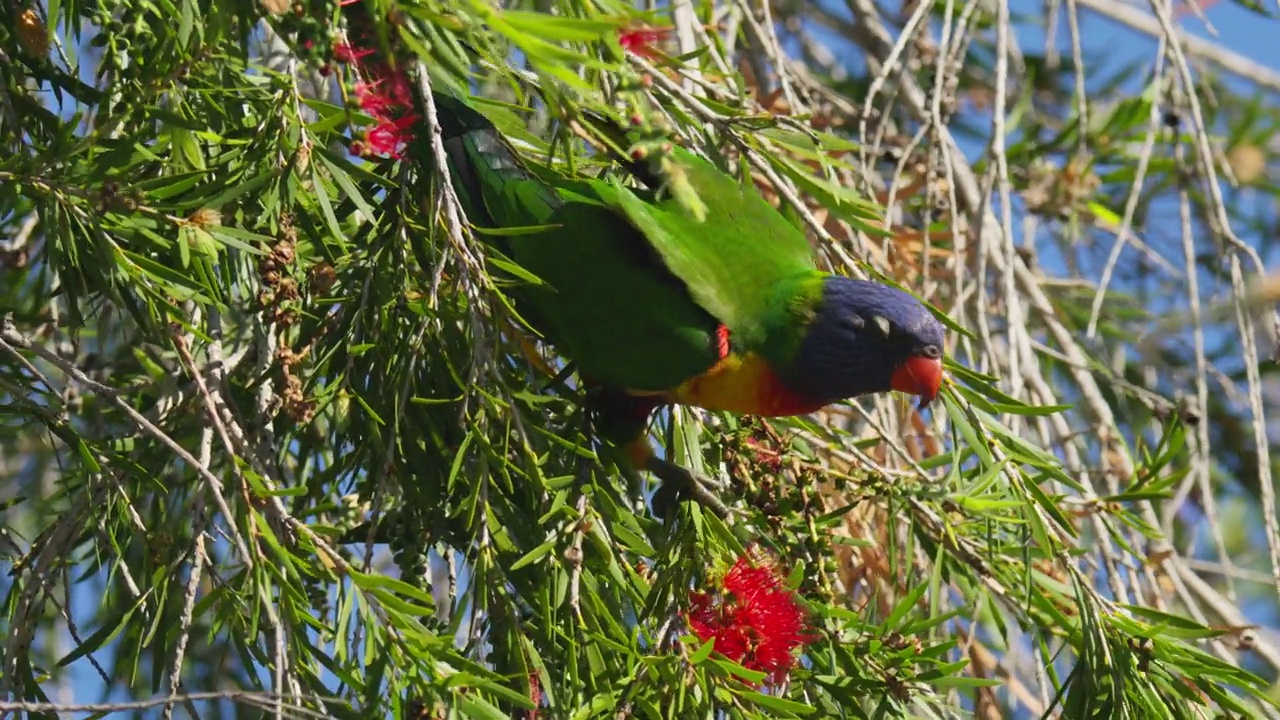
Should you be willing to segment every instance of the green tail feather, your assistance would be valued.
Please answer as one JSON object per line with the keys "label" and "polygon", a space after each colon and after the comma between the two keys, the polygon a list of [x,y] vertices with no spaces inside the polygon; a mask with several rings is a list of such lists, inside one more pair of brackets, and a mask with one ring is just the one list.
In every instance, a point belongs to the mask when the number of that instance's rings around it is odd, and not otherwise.
{"label": "green tail feather", "polygon": [[[491,200],[511,183],[537,180],[536,175],[529,171],[489,119],[457,97],[441,93],[433,93],[446,156],[445,160],[456,191],[470,222],[480,227],[496,228],[504,225],[503,218],[495,218],[490,210]],[[554,190],[548,186],[543,198],[556,201]]]}

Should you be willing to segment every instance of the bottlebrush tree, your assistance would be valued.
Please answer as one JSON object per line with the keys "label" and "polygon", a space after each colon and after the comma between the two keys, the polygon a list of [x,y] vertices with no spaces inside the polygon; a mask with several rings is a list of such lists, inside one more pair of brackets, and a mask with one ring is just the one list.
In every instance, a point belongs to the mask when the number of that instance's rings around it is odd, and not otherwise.
{"label": "bottlebrush tree", "polygon": [[[1268,424],[1274,303],[1274,209],[1279,81],[1224,42],[1192,41],[1176,26],[1198,21],[1190,9],[1078,0],[1063,3],[698,0],[633,6],[617,0],[265,0],[233,2],[194,0],[0,1],[0,560],[4,601],[0,709],[44,717],[119,711],[143,716],[404,718],[1131,717],[1274,716],[1280,559]],[[523,326],[505,291],[522,270],[488,252],[431,163],[434,87],[471,96],[525,157],[595,176],[614,166],[587,117],[609,117],[641,136],[629,152],[658,158],[674,143],[718,160],[805,230],[824,269],[899,282],[948,316],[948,385],[927,411],[892,395],[839,404],[808,417],[766,420],[678,408],[658,414],[654,446],[715,484],[727,518],[689,502],[658,518],[649,477],[631,483],[598,451],[574,368]]]}

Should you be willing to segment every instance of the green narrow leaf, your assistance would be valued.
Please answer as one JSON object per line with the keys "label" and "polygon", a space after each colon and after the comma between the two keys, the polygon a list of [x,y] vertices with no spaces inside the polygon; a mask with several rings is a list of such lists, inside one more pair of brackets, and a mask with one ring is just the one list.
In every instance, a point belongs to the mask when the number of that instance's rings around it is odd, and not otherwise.
{"label": "green narrow leaf", "polygon": [[535,562],[543,558],[555,547],[556,539],[552,538],[534,548],[518,559],[509,567],[510,571],[518,570]]}
{"label": "green narrow leaf", "polygon": [[736,693],[742,699],[768,709],[777,714],[773,717],[799,717],[813,714],[816,710],[811,706],[780,697],[747,690]]}

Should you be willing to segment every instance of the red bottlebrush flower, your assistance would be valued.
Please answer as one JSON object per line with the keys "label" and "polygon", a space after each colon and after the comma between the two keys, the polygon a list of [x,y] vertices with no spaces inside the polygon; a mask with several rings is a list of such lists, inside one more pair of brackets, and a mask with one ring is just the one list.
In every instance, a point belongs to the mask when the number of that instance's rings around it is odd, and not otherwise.
{"label": "red bottlebrush flower", "polygon": [[402,72],[396,72],[391,74],[388,80],[388,93],[395,102],[406,107],[412,107],[413,103],[413,95],[410,83],[407,75]]}
{"label": "red bottlebrush flower", "polygon": [[756,464],[772,472],[780,472],[782,464],[782,457],[777,451],[770,448],[754,438],[748,438],[745,443],[748,447],[752,448]]}
{"label": "red bottlebrush flower", "polygon": [[[357,106],[376,120],[375,126],[366,132],[363,141],[352,142],[352,153],[364,156],[382,155],[400,159],[413,137],[414,127],[420,117],[413,112],[413,96],[407,75],[381,62],[360,62],[374,52],[368,49],[339,46],[347,48],[341,53],[350,60],[361,64],[365,72],[374,79],[369,82],[358,82],[354,89]],[[335,47],[335,57],[340,52]]]}
{"label": "red bottlebrush flower", "polygon": [[[400,159],[413,139],[415,126],[420,117],[415,112],[415,100],[408,75],[379,53],[367,34],[354,30],[344,41],[335,45],[332,52],[334,60],[339,63],[353,65],[359,78],[353,89],[355,104],[375,121],[374,125],[351,143],[350,152],[363,157],[384,156]],[[360,0],[342,0],[341,5],[349,5]]]}
{"label": "red bottlebrush flower", "polygon": [[382,90],[383,82],[380,80],[373,83],[359,82],[355,85],[354,92],[358,106],[363,110],[371,115],[375,116],[395,110],[399,104],[387,93]]}
{"label": "red bottlebrush flower", "polygon": [[418,119],[418,115],[410,114],[394,119],[380,119],[379,123],[367,132],[365,138],[369,151],[375,154],[385,155],[396,158],[401,158],[405,149],[413,137],[412,128]]}
{"label": "red bottlebrush flower", "polygon": [[618,42],[624,50],[649,59],[657,59],[659,53],[652,45],[662,39],[671,32],[671,28],[647,27],[642,26],[620,30],[618,37]]}
{"label": "red bottlebrush flower", "polygon": [[375,50],[368,48],[354,48],[350,45],[346,43],[337,43],[333,49],[333,56],[336,61],[344,64],[353,63],[357,63],[365,57],[373,54]]}
{"label": "red bottlebrush flower", "polygon": [[722,580],[719,598],[705,593],[693,593],[687,618],[690,629],[703,642],[715,638],[715,651],[748,669],[769,673],[771,683],[780,683],[796,662],[792,651],[812,641],[813,637],[805,632],[805,615],[792,592],[782,585],[782,579],[772,565],[754,562],[748,555],[738,559]]}

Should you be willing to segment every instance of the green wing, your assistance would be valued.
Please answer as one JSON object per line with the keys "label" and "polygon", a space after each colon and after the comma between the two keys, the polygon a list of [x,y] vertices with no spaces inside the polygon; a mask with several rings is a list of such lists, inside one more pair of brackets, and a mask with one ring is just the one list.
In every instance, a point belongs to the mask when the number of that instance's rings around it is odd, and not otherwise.
{"label": "green wing", "polygon": [[555,229],[507,238],[513,260],[543,281],[543,285],[523,288],[518,293],[547,327],[542,331],[569,357],[575,359],[583,376],[600,383],[633,391],[660,392],[670,390],[711,367],[718,358],[713,340],[717,321],[694,301],[685,285],[666,269],[647,244],[644,237],[614,210],[589,197],[561,191],[564,203],[544,220]]}
{"label": "green wing", "polygon": [[762,337],[765,318],[773,309],[773,292],[783,281],[814,270],[812,251],[805,237],[750,186],[745,186],[704,159],[676,147],[672,153],[706,208],[705,221],[699,222],[670,198],[650,204],[620,186],[613,194],[619,207],[634,226],[641,230],[672,272],[689,287],[692,298],[727,325],[737,337],[748,341]]}
{"label": "green wing", "polygon": [[469,220],[480,228],[527,229],[523,232],[479,236],[539,279],[540,284],[516,286],[512,291],[520,311],[543,335],[577,363],[580,373],[595,382],[631,391],[660,392],[670,390],[711,367],[719,359],[714,338],[718,321],[694,300],[685,284],[670,271],[643,235],[616,208],[616,189],[608,183],[555,178],[550,182],[533,174],[517,157],[488,120],[458,98],[436,95],[444,135],[447,165]]}

